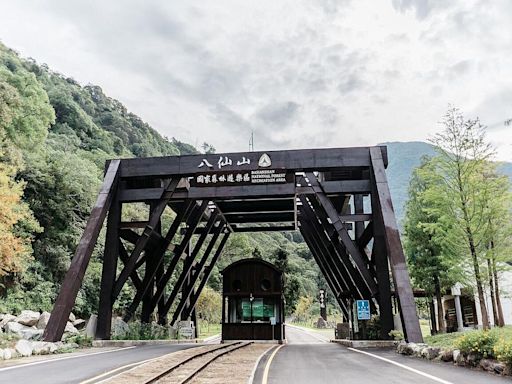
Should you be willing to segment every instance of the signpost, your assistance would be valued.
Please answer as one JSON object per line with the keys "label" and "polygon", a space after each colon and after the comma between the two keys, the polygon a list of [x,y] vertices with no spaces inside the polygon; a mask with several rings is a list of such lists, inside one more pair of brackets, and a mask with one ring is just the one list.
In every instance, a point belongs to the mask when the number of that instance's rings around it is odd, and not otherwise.
{"label": "signpost", "polygon": [[357,305],[357,320],[370,320],[371,316],[370,309],[369,300],[358,300],[356,301]]}
{"label": "signpost", "polygon": [[325,289],[320,289],[319,294],[320,312],[320,316],[324,319],[322,320],[327,321],[326,299],[326,293]]}

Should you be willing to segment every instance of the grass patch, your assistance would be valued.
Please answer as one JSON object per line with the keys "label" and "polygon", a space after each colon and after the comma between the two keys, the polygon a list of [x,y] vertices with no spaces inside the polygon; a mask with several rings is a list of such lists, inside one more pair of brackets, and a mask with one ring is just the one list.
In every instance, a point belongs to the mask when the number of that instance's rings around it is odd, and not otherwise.
{"label": "grass patch", "polygon": [[[425,343],[431,346],[447,348],[457,348],[456,341],[461,337],[473,333],[479,333],[484,332],[479,330],[471,330],[473,331],[458,332],[441,334],[425,336],[424,339]],[[489,331],[499,339],[503,339],[505,340],[512,341],[512,326],[507,326],[500,328],[494,328]]]}
{"label": "grass patch", "polygon": [[199,331],[198,338],[205,338],[216,335],[221,333],[221,324],[216,323],[212,324],[210,324],[201,321],[199,325]]}

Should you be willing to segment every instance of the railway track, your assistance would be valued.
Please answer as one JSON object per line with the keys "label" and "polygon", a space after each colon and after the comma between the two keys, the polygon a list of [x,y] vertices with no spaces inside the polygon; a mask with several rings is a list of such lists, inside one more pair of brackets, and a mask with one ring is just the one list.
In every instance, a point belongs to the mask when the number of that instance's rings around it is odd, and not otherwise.
{"label": "railway track", "polygon": [[170,367],[166,368],[142,382],[143,384],[160,383],[174,383],[183,384],[188,383],[209,365],[222,356],[224,356],[234,351],[245,347],[253,343],[251,342],[234,342],[236,343],[225,344],[213,349],[211,349],[193,355],[175,364]]}

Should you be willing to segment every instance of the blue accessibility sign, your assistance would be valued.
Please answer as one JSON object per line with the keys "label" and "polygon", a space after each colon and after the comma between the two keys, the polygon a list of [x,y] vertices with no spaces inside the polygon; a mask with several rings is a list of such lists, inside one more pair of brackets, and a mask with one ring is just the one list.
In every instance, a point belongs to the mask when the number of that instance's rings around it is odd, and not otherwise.
{"label": "blue accessibility sign", "polygon": [[371,315],[370,310],[369,300],[358,300],[356,301],[357,305],[357,319],[360,320],[370,320]]}

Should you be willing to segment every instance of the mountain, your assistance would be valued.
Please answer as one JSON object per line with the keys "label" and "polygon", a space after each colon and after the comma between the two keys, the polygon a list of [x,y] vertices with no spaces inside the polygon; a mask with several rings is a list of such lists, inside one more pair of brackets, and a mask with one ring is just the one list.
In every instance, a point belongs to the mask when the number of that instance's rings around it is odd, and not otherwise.
{"label": "mountain", "polygon": [[[400,226],[405,216],[405,204],[408,198],[408,190],[409,180],[413,171],[420,164],[422,156],[434,156],[436,153],[434,147],[428,143],[417,141],[411,142],[387,142],[379,145],[386,145],[388,149],[388,161],[387,176],[396,216]],[[504,162],[498,166],[499,171],[510,178],[512,181],[512,163]]]}

